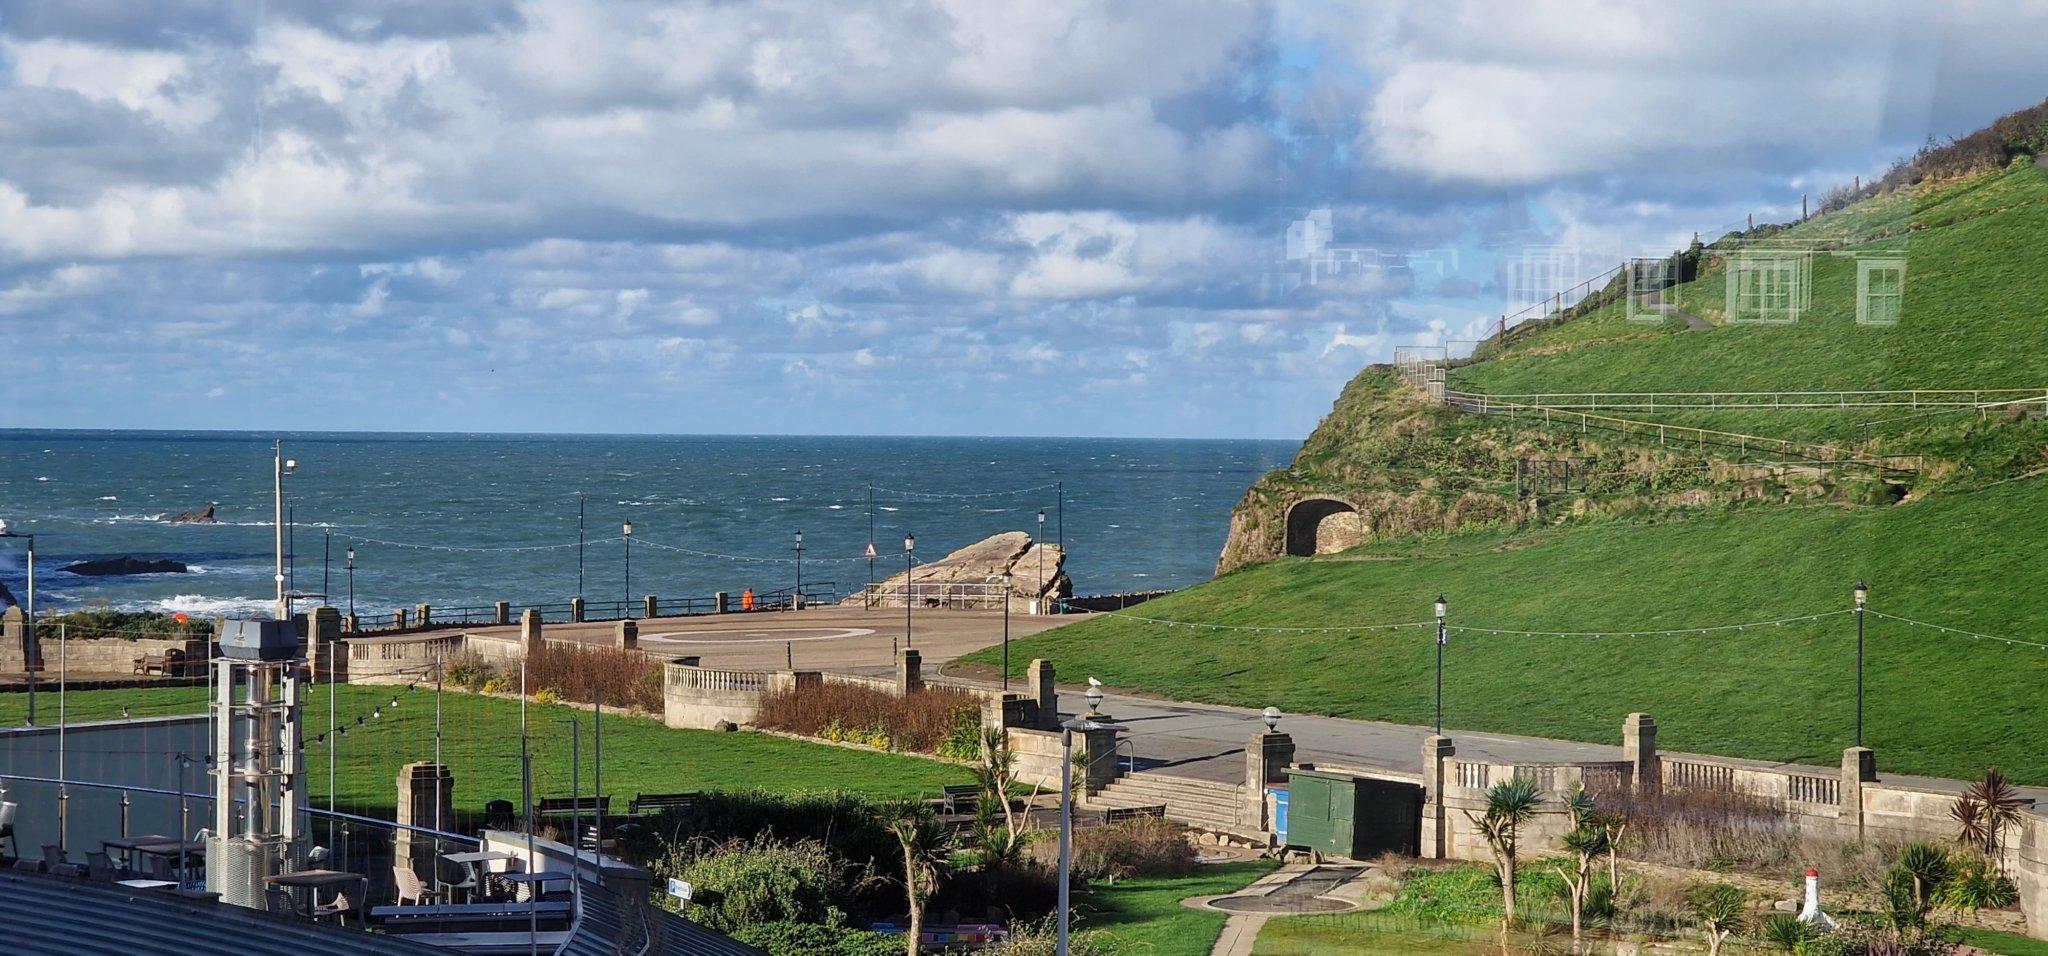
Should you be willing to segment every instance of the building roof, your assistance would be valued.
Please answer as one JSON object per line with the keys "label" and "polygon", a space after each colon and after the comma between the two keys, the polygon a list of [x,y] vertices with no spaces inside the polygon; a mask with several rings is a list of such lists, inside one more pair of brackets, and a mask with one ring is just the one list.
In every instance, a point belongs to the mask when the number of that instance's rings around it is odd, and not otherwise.
{"label": "building roof", "polygon": [[178,956],[198,952],[308,956],[332,954],[444,954],[444,950],[395,937],[271,915],[260,911],[211,901],[28,872],[0,870],[0,932],[9,954],[123,954],[127,956]]}

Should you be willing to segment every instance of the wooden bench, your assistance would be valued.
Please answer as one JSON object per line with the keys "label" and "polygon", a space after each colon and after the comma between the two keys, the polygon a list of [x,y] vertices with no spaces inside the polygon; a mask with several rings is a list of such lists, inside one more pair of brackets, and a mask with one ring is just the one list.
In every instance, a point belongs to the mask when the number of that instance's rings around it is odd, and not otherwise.
{"label": "wooden bench", "polygon": [[537,817],[559,817],[580,816],[589,817],[595,814],[609,814],[609,795],[604,796],[586,796],[579,798],[542,798],[535,803],[535,813]]}
{"label": "wooden bench", "polygon": [[[944,812],[949,814],[973,811],[983,791],[979,785],[948,785],[943,787],[941,801]],[[965,809],[960,809],[964,803]]]}
{"label": "wooden bench", "polygon": [[1165,804],[1124,808],[1109,808],[1104,811],[1104,825],[1114,825],[1141,819],[1164,819],[1166,810]]}
{"label": "wooden bench", "polygon": [[682,793],[638,794],[629,803],[629,815],[641,815],[674,809],[687,810],[693,808],[700,795],[699,791]]}
{"label": "wooden bench", "polygon": [[173,648],[161,653],[146,653],[133,659],[134,673],[139,675],[160,674],[165,676],[182,675],[186,668],[187,656],[183,650]]}

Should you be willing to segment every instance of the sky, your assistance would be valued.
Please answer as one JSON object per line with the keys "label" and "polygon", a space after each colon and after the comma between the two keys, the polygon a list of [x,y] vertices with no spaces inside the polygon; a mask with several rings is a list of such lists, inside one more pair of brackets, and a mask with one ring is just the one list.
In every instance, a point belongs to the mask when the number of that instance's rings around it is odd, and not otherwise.
{"label": "sky", "polygon": [[2048,33],[2048,3],[1857,3],[1253,2],[527,2],[0,0],[0,427],[688,433],[1303,437],[1355,371],[1404,345],[1476,338],[1506,314],[1615,265],[1742,222],[1796,216],[1800,201],[2048,95],[2034,40]]}

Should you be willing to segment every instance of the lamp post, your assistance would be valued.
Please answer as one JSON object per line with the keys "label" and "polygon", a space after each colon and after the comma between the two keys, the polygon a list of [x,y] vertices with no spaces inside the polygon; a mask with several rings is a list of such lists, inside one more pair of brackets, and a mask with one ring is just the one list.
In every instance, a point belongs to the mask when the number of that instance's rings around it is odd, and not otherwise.
{"label": "lamp post", "polygon": [[40,663],[39,642],[36,631],[36,564],[35,535],[14,533],[7,530],[6,522],[0,520],[0,538],[20,538],[26,541],[26,571],[27,579],[25,613],[26,617],[22,639],[24,669],[28,684],[27,725],[34,726],[36,722],[36,679]]}
{"label": "lamp post", "polygon": [[1037,523],[1037,533],[1034,550],[1038,551],[1038,578],[1036,586],[1039,594],[1040,607],[1039,612],[1044,614],[1047,610],[1044,606],[1045,596],[1048,592],[1044,566],[1044,525],[1046,517],[1046,512],[1042,508],[1037,511],[1036,519]]}
{"label": "lamp post", "polygon": [[800,609],[802,604],[802,557],[804,549],[803,544],[803,533],[800,529],[795,532],[794,540],[795,564],[795,589],[792,596],[791,610]]}
{"label": "lamp post", "polygon": [[1435,730],[1436,735],[1440,737],[1443,731],[1443,666],[1444,648],[1447,641],[1446,619],[1448,606],[1445,598],[1441,595],[1436,601],[1434,607],[1437,623],[1436,650]]}
{"label": "lamp post", "polygon": [[281,440],[274,441],[274,544],[275,548],[276,618],[282,620],[290,620],[290,598],[287,591],[287,579],[285,571],[286,529],[283,483],[284,478],[295,473],[298,463],[293,459],[284,459],[281,450]]}
{"label": "lamp post", "polygon": [[[1073,867],[1073,731],[1100,731],[1105,725],[1077,717],[1059,724],[1059,746],[1062,752],[1059,767],[1059,936],[1055,948],[1060,956],[1067,956],[1067,934],[1071,928]],[[1089,690],[1099,698],[1103,695],[1091,685]]]}
{"label": "lamp post", "polygon": [[1865,613],[1868,591],[1867,585],[1860,581],[1853,588],[1854,609],[1857,624],[1856,691],[1856,747],[1864,747],[1864,710],[1865,688],[1864,672],[1865,658]]}
{"label": "lamp post", "polygon": [[631,617],[632,590],[630,584],[630,561],[632,537],[634,530],[632,520],[627,520],[621,525],[624,538],[624,600],[625,604],[622,610],[622,616]]}
{"label": "lamp post", "polygon": [[1012,588],[1012,574],[1006,570],[1000,575],[1003,598],[1003,635],[1002,658],[1002,690],[1007,693],[1009,686],[1010,660],[1010,599]]}
{"label": "lamp post", "polygon": [[1261,718],[1269,733],[1277,730],[1277,725],[1283,713],[1276,707],[1269,706],[1262,711]]}
{"label": "lamp post", "polygon": [[353,619],[355,615],[353,577],[356,553],[354,548],[350,545],[345,552],[345,571],[347,582],[348,615]]}
{"label": "lamp post", "polygon": [[915,540],[914,533],[906,533],[904,540],[904,551],[906,566],[905,583],[906,627],[903,644],[907,648],[911,646],[912,607],[914,603],[914,591],[912,575]]}

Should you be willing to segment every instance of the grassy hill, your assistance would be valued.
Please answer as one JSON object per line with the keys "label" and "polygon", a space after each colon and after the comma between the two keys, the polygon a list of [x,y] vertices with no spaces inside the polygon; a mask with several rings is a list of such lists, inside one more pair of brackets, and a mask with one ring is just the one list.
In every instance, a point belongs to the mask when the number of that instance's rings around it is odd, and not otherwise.
{"label": "grassy hill", "polygon": [[[1314,628],[1424,620],[1439,592],[1450,598],[1454,623],[1527,631],[1690,629],[1848,608],[1853,582],[1868,580],[1874,609],[1960,628],[2048,644],[2048,610],[2037,597],[2048,583],[2048,422],[2040,410],[1926,413],[1895,409],[1622,413],[1632,418],[1851,446],[1872,454],[1924,454],[1930,465],[1917,475],[1872,476],[1841,468],[1760,469],[1724,449],[1694,449],[1434,406],[1383,367],[1355,378],[1289,468],[1266,476],[1246,494],[1216,581],[1144,606],[1142,616],[1186,622]],[[2029,156],[1987,147],[1994,161],[1967,166],[1938,150],[1913,162],[1964,175],[1932,180],[1909,168],[1811,220],[1710,243],[1668,299],[1713,324],[1695,331],[1676,319],[1629,321],[1616,293],[1484,351],[1451,373],[1452,387],[1487,392],[1750,390],[2048,387],[2048,278],[2037,265],[2048,240],[2048,173]],[[1854,737],[1854,619],[1844,614],[1811,623],[1734,632],[1621,639],[1454,634],[1446,677],[1447,722],[1455,728],[1615,742],[1625,712],[1654,712],[1670,749],[1832,764]],[[1431,631],[1264,633],[1206,630],[1101,616],[1025,640],[1011,659],[1052,658],[1064,674],[1173,697],[1412,723],[1430,720],[1433,655]],[[2048,783],[2048,753],[2033,745],[2048,649],[1981,641],[1871,618],[1867,738],[1887,770],[1971,777],[1994,763],[2031,783]],[[1813,309],[1794,325],[1727,324],[1721,250],[1763,236],[1812,248]],[[1279,557],[1288,507],[1315,495],[1355,502],[1370,534],[1363,546],[1310,558]],[[1856,323],[1854,252],[1900,252],[1908,261],[1903,317],[1892,327]],[[1585,467],[1583,486],[1531,494],[1514,484],[1516,460],[1569,458]]]}

